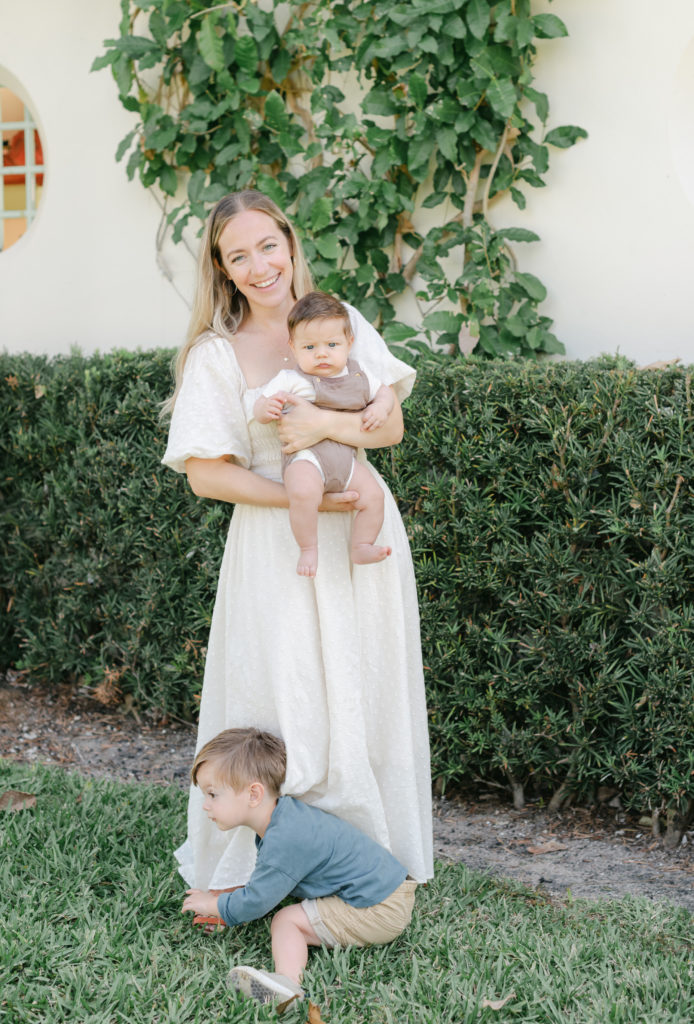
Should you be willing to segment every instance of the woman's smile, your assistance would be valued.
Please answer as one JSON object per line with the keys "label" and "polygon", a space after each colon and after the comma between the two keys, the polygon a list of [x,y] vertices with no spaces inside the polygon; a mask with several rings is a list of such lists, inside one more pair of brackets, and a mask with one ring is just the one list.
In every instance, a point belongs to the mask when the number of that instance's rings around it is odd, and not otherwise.
{"label": "woman's smile", "polygon": [[253,287],[264,289],[269,287],[275,283],[280,277],[279,273],[270,278],[265,280],[261,282],[254,282]]}

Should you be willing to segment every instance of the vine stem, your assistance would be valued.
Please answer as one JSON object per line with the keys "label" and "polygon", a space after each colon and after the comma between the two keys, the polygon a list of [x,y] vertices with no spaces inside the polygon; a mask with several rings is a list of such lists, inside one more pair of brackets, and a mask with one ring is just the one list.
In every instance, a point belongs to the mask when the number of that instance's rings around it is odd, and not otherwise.
{"label": "vine stem", "polygon": [[225,2],[197,12],[189,16],[189,21],[206,15],[214,11],[220,10],[231,9],[235,10],[239,13],[243,11],[244,4],[239,4],[231,0],[231,2]]}
{"label": "vine stem", "polygon": [[504,129],[495,154],[485,185],[482,202],[482,210],[485,221],[487,218],[490,192],[493,179],[506,146],[511,121],[509,118],[505,124]]}

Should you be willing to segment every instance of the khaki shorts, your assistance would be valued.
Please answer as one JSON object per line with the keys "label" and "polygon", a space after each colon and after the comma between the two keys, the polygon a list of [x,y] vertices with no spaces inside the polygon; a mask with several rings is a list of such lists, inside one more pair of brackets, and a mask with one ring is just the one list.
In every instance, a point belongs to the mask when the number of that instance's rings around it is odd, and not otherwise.
{"label": "khaki shorts", "polygon": [[411,919],[417,883],[407,878],[390,896],[380,903],[369,907],[359,908],[350,905],[337,896],[303,900],[301,904],[314,931],[323,944],[328,947],[362,946],[389,943],[404,931]]}

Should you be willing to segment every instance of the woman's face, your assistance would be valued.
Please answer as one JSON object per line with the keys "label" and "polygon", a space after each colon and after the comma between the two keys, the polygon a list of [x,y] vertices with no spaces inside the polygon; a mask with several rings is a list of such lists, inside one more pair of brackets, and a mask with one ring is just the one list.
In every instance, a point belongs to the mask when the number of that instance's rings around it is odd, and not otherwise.
{"label": "woman's face", "polygon": [[223,269],[229,278],[246,298],[252,311],[255,306],[273,309],[294,303],[292,289],[293,267],[289,241],[279,226],[271,216],[256,210],[247,210],[234,215],[226,224],[219,238],[219,250]]}

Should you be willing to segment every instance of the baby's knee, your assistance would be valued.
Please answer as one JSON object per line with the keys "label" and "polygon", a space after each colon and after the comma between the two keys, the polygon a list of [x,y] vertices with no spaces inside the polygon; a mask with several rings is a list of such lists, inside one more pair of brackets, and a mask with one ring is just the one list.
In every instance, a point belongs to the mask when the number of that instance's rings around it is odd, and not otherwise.
{"label": "baby's knee", "polygon": [[291,463],[284,472],[284,481],[290,500],[304,501],[311,500],[315,501],[319,504],[323,494],[324,486],[320,473],[312,464],[305,461]]}
{"label": "baby's knee", "polygon": [[384,508],[384,493],[382,489],[374,478],[369,475],[369,485],[362,491],[362,496],[369,506],[377,511],[382,512]]}

